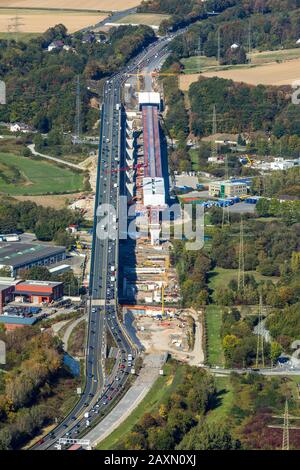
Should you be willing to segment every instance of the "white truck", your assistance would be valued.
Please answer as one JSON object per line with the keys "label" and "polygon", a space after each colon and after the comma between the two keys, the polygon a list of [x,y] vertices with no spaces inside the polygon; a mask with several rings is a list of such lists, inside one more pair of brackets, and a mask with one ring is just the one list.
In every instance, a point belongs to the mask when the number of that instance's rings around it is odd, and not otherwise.
{"label": "white truck", "polygon": [[85,412],[84,415],[85,418],[89,418],[89,412]]}
{"label": "white truck", "polygon": [[115,266],[111,266],[111,272],[115,272]]}

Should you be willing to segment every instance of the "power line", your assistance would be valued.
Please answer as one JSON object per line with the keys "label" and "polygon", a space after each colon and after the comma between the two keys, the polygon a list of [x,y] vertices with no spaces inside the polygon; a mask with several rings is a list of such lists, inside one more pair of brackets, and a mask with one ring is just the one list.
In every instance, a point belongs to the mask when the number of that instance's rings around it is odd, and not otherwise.
{"label": "power line", "polygon": [[81,131],[81,115],[80,117],[81,111],[81,96],[80,81],[80,77],[78,74],[76,84],[76,104],[75,123],[75,141],[80,139]]}
{"label": "power line", "polygon": [[244,290],[245,286],[245,270],[244,249],[244,225],[242,217],[241,216],[240,227],[240,235],[239,252],[239,256],[238,277],[238,291]]}
{"label": "power line", "polygon": [[[230,224],[230,220],[229,205],[223,205],[222,212],[222,227],[224,226],[226,222],[229,224]],[[228,158],[226,154],[224,158],[225,170],[225,180],[227,181],[229,178],[229,171]]]}
{"label": "power line", "polygon": [[222,211],[222,228],[226,223],[229,224],[230,224],[230,219],[229,204],[227,207],[223,206]]}
{"label": "power line", "polygon": [[16,14],[14,18],[10,18],[10,20],[12,23],[9,28],[11,30],[12,30],[15,35],[15,40],[17,43],[18,39],[18,34],[20,31],[20,26],[26,25],[20,21],[23,20],[23,17],[20,17],[16,11]]}
{"label": "power line", "polygon": [[265,365],[264,350],[264,346],[263,323],[263,306],[262,295],[260,292],[259,309],[258,319],[257,332],[257,340],[256,361],[256,368],[258,368],[261,361],[261,365],[264,369]]}
{"label": "power line", "polygon": [[251,20],[249,20],[248,37],[248,60],[249,64],[251,64],[251,60],[252,44],[252,33]]}
{"label": "power line", "polygon": [[283,416],[274,416],[272,417],[278,419],[283,419],[283,425],[270,425],[267,427],[272,428],[281,429],[283,430],[282,441],[282,451],[286,451],[290,450],[290,431],[293,430],[300,430],[300,427],[289,424],[291,420],[299,420],[300,418],[300,417],[296,416],[291,416],[289,413],[289,407],[288,400],[286,397],[284,412]]}

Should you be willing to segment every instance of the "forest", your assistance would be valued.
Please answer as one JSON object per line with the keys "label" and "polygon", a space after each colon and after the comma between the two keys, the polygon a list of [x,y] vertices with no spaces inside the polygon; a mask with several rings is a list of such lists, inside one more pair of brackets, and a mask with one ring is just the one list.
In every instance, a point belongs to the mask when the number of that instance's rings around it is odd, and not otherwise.
{"label": "forest", "polygon": [[19,231],[29,231],[34,232],[38,240],[47,241],[55,240],[59,246],[59,244],[68,246],[70,241],[66,231],[66,227],[71,224],[79,224],[83,219],[79,211],[72,211],[68,209],[62,209],[58,210],[53,208],[40,206],[31,201],[22,201],[18,202],[11,198],[2,198],[0,202],[0,233],[15,233]]}
{"label": "forest", "polygon": [[[241,375],[233,373],[228,377],[219,378],[213,377],[206,371],[185,365],[180,364],[171,360],[167,362],[168,370],[171,368],[168,388],[160,399],[134,423],[130,430],[121,437],[115,448],[119,450],[228,450],[281,449],[282,441],[282,429],[270,429],[268,425],[275,423],[273,414],[281,415],[285,402],[285,397],[289,398],[291,414],[297,415],[299,411],[299,406],[294,396],[295,388],[292,380],[278,377],[267,377],[252,373]],[[290,441],[291,449],[299,447],[300,432],[292,432]],[[146,408],[151,404],[145,403]]]}
{"label": "forest", "polygon": [[[197,52],[199,45],[199,39],[201,39],[202,52],[208,57],[217,56],[218,42],[217,37],[220,33],[220,57],[223,64],[232,63],[230,59],[230,46],[236,42],[244,52],[249,50],[249,30],[251,49],[264,50],[297,47],[296,42],[300,36],[300,19],[299,1],[254,1],[243,1],[231,2],[231,8],[227,8],[217,16],[208,18],[193,24],[185,34],[175,39],[172,43],[172,50],[182,57],[189,57]],[[245,63],[245,54],[240,57],[239,63]],[[222,11],[216,8],[215,11]]]}
{"label": "forest", "polygon": [[[32,38],[29,42],[0,40],[0,79],[6,82],[7,96],[7,105],[2,105],[0,109],[0,121],[9,122],[21,121],[31,125],[41,132],[46,133],[53,128],[65,131],[74,131],[75,123],[76,83],[79,75],[81,85],[80,89],[82,130],[85,132],[92,129],[98,118],[98,111],[90,107],[90,100],[95,96],[101,96],[99,81],[119,69],[133,56],[155,39],[154,31],[146,26],[123,26],[115,29],[109,34],[106,42],[102,43],[94,42],[90,44],[82,43],[82,34],[68,35],[66,28],[62,25],[57,25],[36,38]],[[48,53],[47,48],[53,40],[61,40],[72,49],[69,50],[59,50]],[[98,95],[88,90],[88,85],[92,80],[94,84],[93,89],[99,90]]]}
{"label": "forest", "polygon": [[13,331],[8,336],[1,330],[0,338],[5,341],[7,350],[7,363],[5,367],[6,373],[0,373],[0,450],[17,449],[23,446],[33,437],[38,434],[42,427],[53,423],[55,418],[60,420],[68,410],[68,408],[74,399],[74,388],[77,383],[63,366],[63,351],[59,340],[46,331],[42,332],[34,327],[27,327]]}
{"label": "forest", "polygon": [[[210,230],[212,238],[210,247],[197,252],[187,251],[184,242],[173,242],[172,261],[177,270],[182,296],[182,305],[199,309],[206,305],[215,304],[222,310],[222,324],[220,333],[226,365],[230,367],[238,367],[253,366],[255,362],[257,338],[252,332],[257,322],[260,297],[269,310],[267,324],[270,330],[272,341],[265,346],[265,361],[274,364],[282,351],[290,353],[290,346],[293,340],[300,337],[300,319],[299,315],[300,301],[300,234],[299,229],[300,214],[298,209],[298,219],[294,220],[290,207],[285,208],[281,202],[275,217],[269,221],[264,206],[266,199],[262,199],[258,204],[258,214],[262,219],[257,220],[252,216],[244,219],[244,259],[245,271],[244,284],[241,288],[238,284],[239,248],[239,237],[240,225],[239,220],[232,218],[231,225],[221,227],[222,215],[219,219],[216,208],[210,219],[214,224]],[[236,273],[228,282],[222,282],[211,291],[211,280],[217,271]],[[249,316],[241,316],[241,311],[253,314]]]}
{"label": "forest", "polygon": [[284,135],[300,135],[300,124],[297,118],[298,112],[297,106],[292,104],[290,98],[290,92],[279,87],[265,86],[253,86],[242,83],[238,83],[216,77],[207,79],[201,77],[198,81],[192,84],[189,90],[189,97],[191,105],[191,129],[195,135],[201,137],[212,133],[212,111],[215,104],[218,117],[218,132],[235,133],[258,131],[258,130],[271,133],[277,137]]}

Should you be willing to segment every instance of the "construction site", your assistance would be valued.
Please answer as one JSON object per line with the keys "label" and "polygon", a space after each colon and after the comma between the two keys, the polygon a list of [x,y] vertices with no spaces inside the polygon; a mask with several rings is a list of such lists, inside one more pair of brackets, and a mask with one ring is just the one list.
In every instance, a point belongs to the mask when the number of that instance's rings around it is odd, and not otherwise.
{"label": "construction site", "polygon": [[[179,360],[197,365],[203,361],[201,312],[189,312],[180,309],[181,298],[179,284],[175,268],[171,264],[170,254],[172,249],[171,241],[162,237],[162,213],[168,208],[169,198],[169,180],[167,160],[167,148],[160,125],[162,117],[162,92],[159,88],[155,75],[130,77],[124,88],[124,98],[126,113],[126,129],[123,165],[120,169],[123,183],[122,193],[127,196],[128,223],[128,236],[124,244],[121,240],[119,267],[120,272],[119,297],[122,306],[124,320],[129,331],[147,352],[168,352]],[[135,235],[131,228],[135,227]]]}

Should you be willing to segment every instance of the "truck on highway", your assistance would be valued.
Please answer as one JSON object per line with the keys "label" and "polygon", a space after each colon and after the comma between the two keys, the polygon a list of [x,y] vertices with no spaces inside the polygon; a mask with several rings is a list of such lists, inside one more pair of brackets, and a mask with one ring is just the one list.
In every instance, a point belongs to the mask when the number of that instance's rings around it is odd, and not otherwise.
{"label": "truck on highway", "polygon": [[89,412],[85,412],[84,415],[85,418],[89,418]]}
{"label": "truck on highway", "polygon": [[130,362],[134,359],[133,358],[132,354],[128,354],[128,362]]}
{"label": "truck on highway", "polygon": [[120,109],[120,105],[118,102],[116,105],[116,110],[119,111]]}
{"label": "truck on highway", "polygon": [[115,265],[111,266],[111,272],[115,272],[115,266],[113,266]]}

